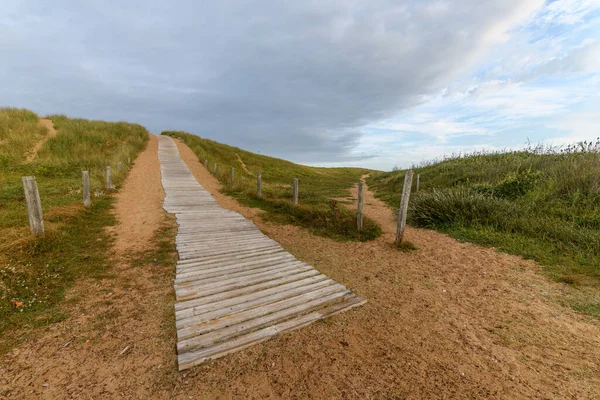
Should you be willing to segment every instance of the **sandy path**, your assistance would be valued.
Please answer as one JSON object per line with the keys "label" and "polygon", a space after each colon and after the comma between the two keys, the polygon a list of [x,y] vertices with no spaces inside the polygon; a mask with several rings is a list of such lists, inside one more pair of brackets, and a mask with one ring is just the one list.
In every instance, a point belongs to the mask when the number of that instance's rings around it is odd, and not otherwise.
{"label": "sandy path", "polygon": [[47,140],[56,136],[57,132],[54,127],[53,122],[49,119],[39,119],[40,125],[41,125],[47,128],[48,132],[45,138],[36,143],[34,147],[31,151],[26,160],[26,162],[30,162],[36,157],[39,150]]}

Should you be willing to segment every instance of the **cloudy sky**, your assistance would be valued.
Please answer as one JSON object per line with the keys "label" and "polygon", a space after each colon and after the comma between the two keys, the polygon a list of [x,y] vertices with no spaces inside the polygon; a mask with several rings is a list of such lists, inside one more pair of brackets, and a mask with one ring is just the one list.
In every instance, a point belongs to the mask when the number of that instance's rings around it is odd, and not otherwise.
{"label": "cloudy sky", "polygon": [[62,113],[75,117],[138,122],[156,134],[163,130],[182,130],[247,149],[313,165],[357,165],[380,169],[401,167],[454,152],[521,147],[526,141],[560,144],[600,136],[600,0],[426,0],[244,1],[240,0],[200,1],[125,1],[109,3],[103,0],[1,0],[0,15],[0,105],[30,108],[41,114]]}

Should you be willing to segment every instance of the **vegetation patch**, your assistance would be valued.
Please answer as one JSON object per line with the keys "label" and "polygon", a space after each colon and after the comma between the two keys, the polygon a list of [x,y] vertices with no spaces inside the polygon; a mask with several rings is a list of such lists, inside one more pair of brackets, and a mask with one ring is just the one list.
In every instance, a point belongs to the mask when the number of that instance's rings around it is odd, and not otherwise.
{"label": "vegetation patch", "polygon": [[[409,222],[416,226],[436,229],[449,234],[456,238],[487,246],[535,260],[544,265],[547,273],[557,281],[582,287],[597,287],[600,277],[600,170],[600,141],[593,143],[585,142],[563,148],[550,148],[536,147],[514,152],[482,153],[452,157],[414,167],[415,173],[420,174],[420,192],[412,195],[409,210]],[[399,207],[404,171],[394,171],[387,173],[373,173],[368,181],[370,188],[375,191],[377,196],[395,208]],[[597,315],[598,297],[590,296],[588,303],[578,301],[574,308]]]}
{"label": "vegetation patch", "polygon": [[[147,145],[148,132],[140,125],[71,119],[64,116],[50,116],[58,132],[56,136],[45,141],[32,161],[26,162],[27,156],[38,142],[46,137],[47,129],[40,126],[38,115],[26,110],[0,109],[0,146],[4,155],[0,167],[0,235],[3,239],[0,248],[0,353],[6,351],[17,341],[24,339],[6,332],[22,328],[33,328],[57,321],[65,317],[57,306],[63,299],[66,291],[78,278],[89,276],[101,276],[107,271],[111,248],[111,239],[104,229],[115,223],[111,212],[113,197],[105,188],[105,166],[112,165],[112,180],[116,187],[120,186],[128,171],[128,157],[132,160]],[[30,175],[36,176],[44,214],[45,234],[36,236],[30,233],[28,218],[21,177]],[[90,170],[92,197],[92,206],[87,209],[82,205],[81,170]],[[122,168],[116,167],[120,161]]]}
{"label": "vegetation patch", "polygon": [[[357,168],[324,168],[304,166],[283,160],[249,152],[186,133],[169,131],[161,134],[180,139],[195,152],[201,162],[208,160],[208,168],[223,185],[222,192],[236,198],[243,204],[265,210],[264,219],[284,224],[291,224],[304,227],[316,234],[341,240],[371,240],[381,235],[381,229],[373,220],[364,217],[364,230],[358,233],[356,212],[348,210],[331,199],[347,197],[349,191],[369,170]],[[299,205],[293,206],[293,178],[299,179]],[[262,196],[257,196],[257,175],[262,172]],[[235,169],[235,177],[232,181],[231,168]],[[218,170],[214,173],[214,163]]]}

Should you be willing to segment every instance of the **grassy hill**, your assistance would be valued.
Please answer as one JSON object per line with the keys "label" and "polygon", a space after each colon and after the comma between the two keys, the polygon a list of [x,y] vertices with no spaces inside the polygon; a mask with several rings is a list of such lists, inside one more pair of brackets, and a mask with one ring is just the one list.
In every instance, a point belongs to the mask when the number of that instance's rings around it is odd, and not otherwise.
{"label": "grassy hill", "polygon": [[[247,205],[260,208],[265,211],[264,218],[277,222],[294,224],[310,229],[313,233],[342,240],[368,240],[378,237],[381,233],[379,226],[372,220],[365,218],[364,231],[359,233],[356,227],[356,213],[348,210],[332,198],[348,198],[348,190],[359,181],[362,176],[371,171],[358,168],[326,168],[310,167],[271,157],[256,154],[183,132],[168,131],[161,134],[181,139],[195,152],[201,162],[208,160],[209,171],[213,172],[213,165],[217,163],[217,171],[215,175],[224,186],[223,191]],[[299,178],[299,206],[293,207],[293,178]],[[262,172],[262,197],[256,195],[257,172]],[[235,168],[235,182],[231,180],[231,168]]]}
{"label": "grassy hill", "polygon": [[[412,196],[409,212],[409,222],[415,226],[437,229],[454,237],[533,259],[543,264],[547,272],[556,280],[581,287],[596,287],[600,279],[600,142],[580,144],[563,148],[532,148],[522,151],[488,154],[476,154],[429,163],[414,169],[415,174],[420,174],[420,192]],[[368,183],[378,196],[394,208],[398,208],[405,171],[373,174]],[[595,299],[576,301],[571,304],[574,308],[600,317],[600,303],[596,294]]]}
{"label": "grassy hill", "polygon": [[[134,160],[138,152],[146,146],[148,135],[146,129],[138,125],[125,123],[111,123],[68,118],[64,116],[49,116],[58,132],[55,137],[48,138],[48,129],[40,125],[38,116],[29,110],[0,108],[0,238],[0,338],[0,352],[8,346],[11,340],[20,340],[3,334],[6,329],[24,327],[31,328],[59,320],[64,317],[55,306],[64,296],[65,290],[79,277],[102,273],[107,267],[110,254],[110,238],[103,228],[114,223],[110,210],[113,202],[112,196],[104,187],[105,166],[111,164],[113,172],[112,180],[118,189],[128,171],[127,158]],[[42,237],[30,234],[21,176],[36,176],[43,208],[46,233]],[[82,205],[81,170],[90,170],[92,206],[87,210]],[[122,162],[123,167],[119,172],[117,162]]]}

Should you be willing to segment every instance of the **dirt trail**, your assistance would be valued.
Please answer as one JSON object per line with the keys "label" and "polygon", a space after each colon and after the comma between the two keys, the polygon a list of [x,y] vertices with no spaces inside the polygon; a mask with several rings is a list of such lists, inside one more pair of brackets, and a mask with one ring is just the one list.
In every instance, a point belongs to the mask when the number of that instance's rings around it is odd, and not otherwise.
{"label": "dirt trail", "polygon": [[39,119],[40,125],[41,125],[47,128],[48,132],[46,136],[41,140],[37,142],[31,152],[27,157],[26,162],[30,162],[36,157],[39,150],[47,140],[56,136],[57,132],[54,127],[53,122],[49,119]]}
{"label": "dirt trail", "polygon": [[242,169],[248,174],[252,176],[256,175],[255,174],[249,171],[247,167],[239,155],[239,154],[236,153],[236,156],[238,160],[241,165]]}
{"label": "dirt trail", "polygon": [[245,207],[218,192],[220,185],[189,148],[178,142],[180,154],[198,180],[223,207],[242,213],[295,255],[369,300],[364,306],[179,374],[176,370],[171,285],[172,271],[158,270],[147,264],[131,268],[126,260],[130,252],[144,249],[137,243],[151,235],[152,229],[128,214],[139,204],[138,216],[159,225],[161,193],[155,142],[154,137],[148,149],[139,157],[118,200],[117,255],[113,279],[80,283],[70,296],[73,315],[65,321],[48,327],[40,338],[18,346],[0,363],[0,392],[11,398],[247,398],[252,399],[303,398],[311,399],[452,398],[542,398],[600,398],[600,323],[547,299],[560,285],[546,281],[536,264],[488,249],[461,243],[435,232],[408,228],[405,236],[420,249],[406,254],[391,247],[395,226],[392,213],[367,191],[365,195],[365,213],[382,225],[385,233],[380,239],[365,243],[345,243],[310,235],[305,229],[262,222],[258,210]]}

